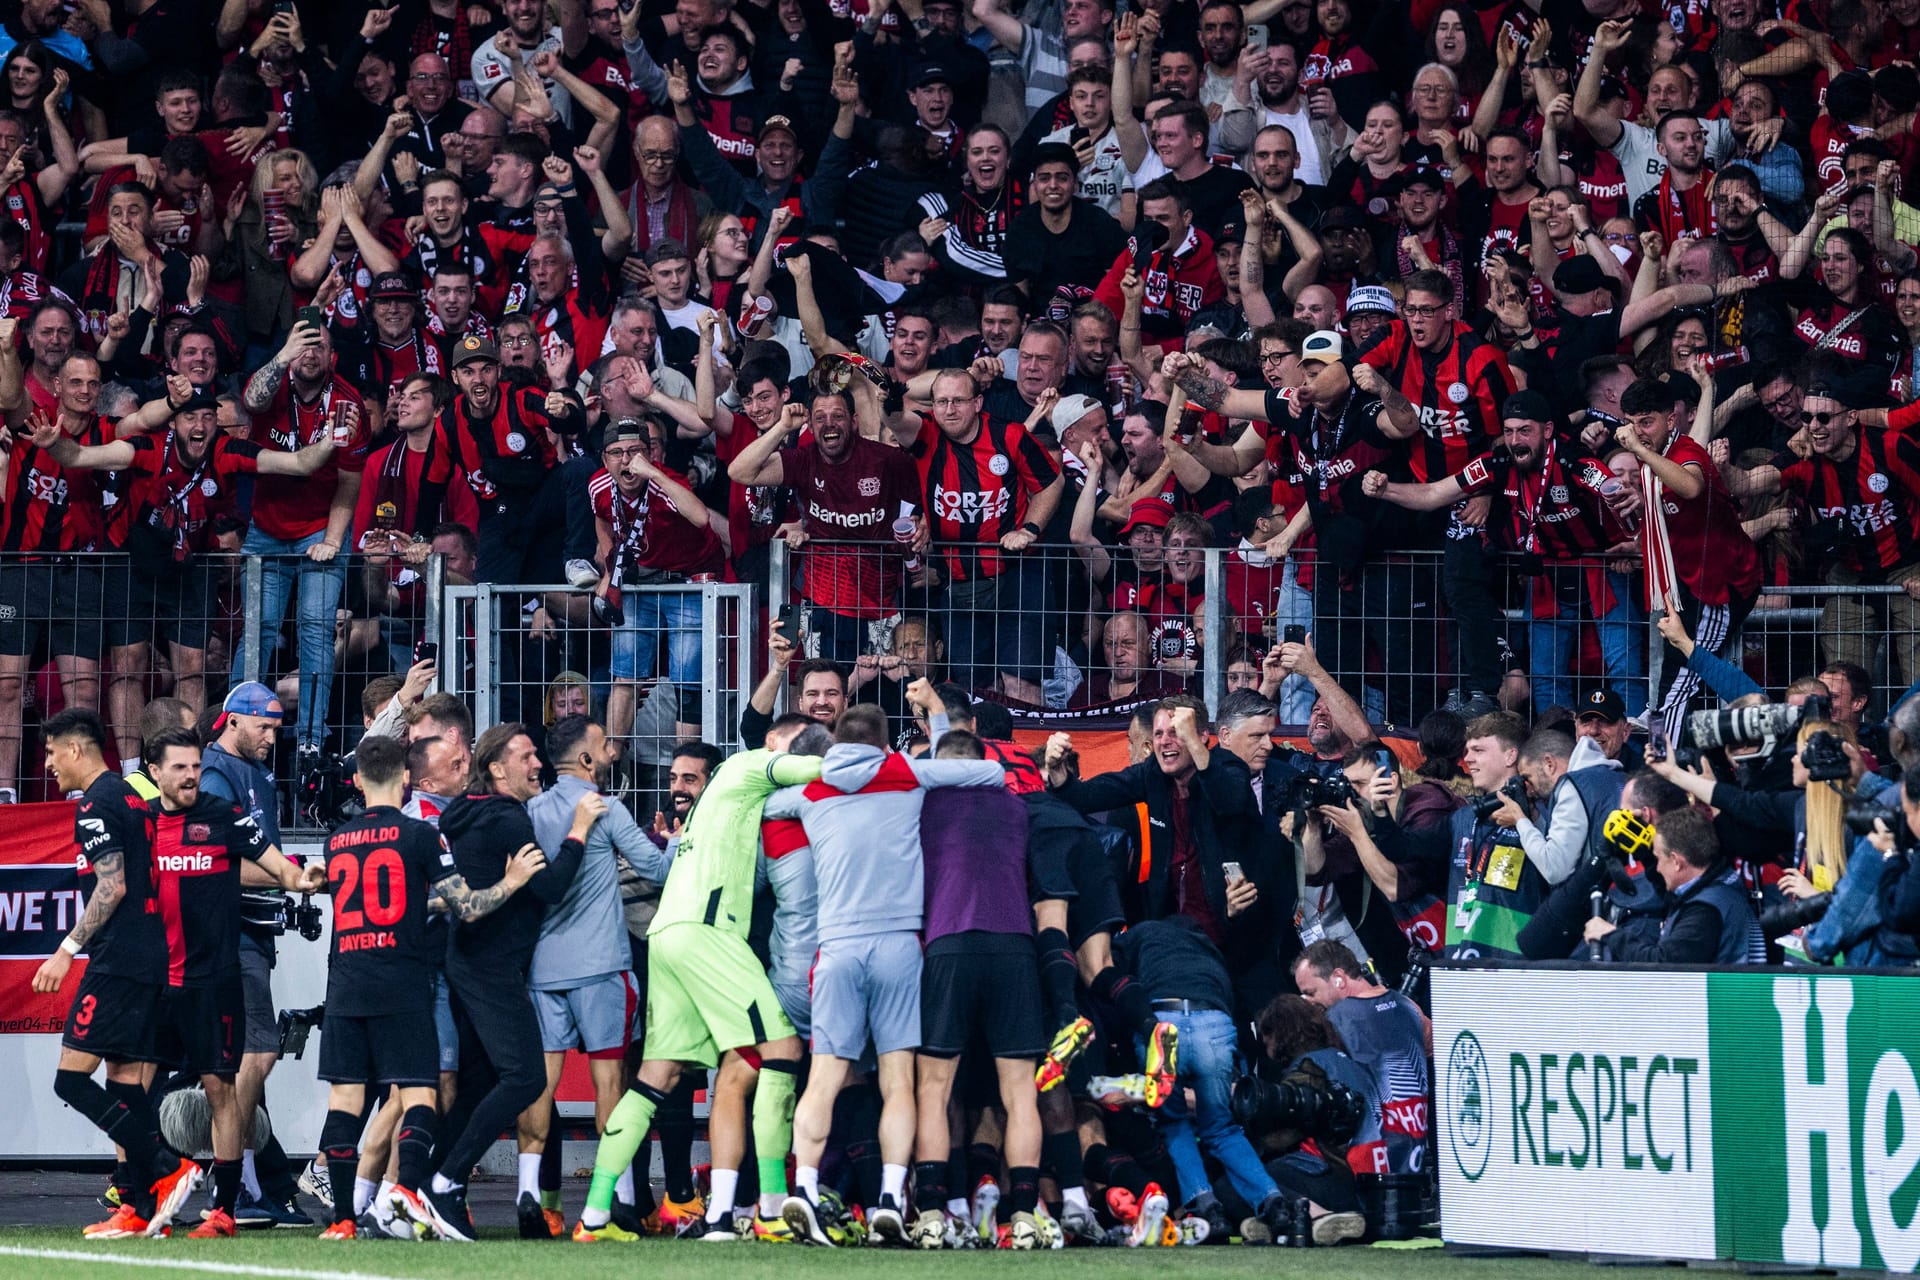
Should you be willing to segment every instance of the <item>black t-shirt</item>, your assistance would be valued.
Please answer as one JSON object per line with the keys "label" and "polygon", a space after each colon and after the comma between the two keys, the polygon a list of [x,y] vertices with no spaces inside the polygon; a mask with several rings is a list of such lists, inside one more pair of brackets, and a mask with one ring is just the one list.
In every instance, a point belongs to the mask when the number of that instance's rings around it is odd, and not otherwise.
{"label": "black t-shirt", "polygon": [[151,982],[157,982],[168,968],[168,945],[154,890],[151,829],[152,815],[145,800],[118,774],[108,769],[86,789],[75,809],[75,839],[79,849],[77,868],[84,892],[90,900],[97,884],[96,865],[113,854],[121,858],[125,884],[125,897],[87,945],[90,970]]}
{"label": "black t-shirt", "polygon": [[1238,221],[1242,217],[1239,193],[1254,186],[1252,179],[1241,169],[1214,165],[1192,179],[1180,183],[1190,202],[1193,224],[1210,237],[1217,237],[1220,228],[1229,221]]}
{"label": "black t-shirt", "polygon": [[163,804],[156,809],[152,849],[156,891],[169,940],[179,939],[178,976],[170,978],[175,985],[203,987],[239,981],[238,949],[241,919],[240,859],[257,860],[272,846],[253,818],[236,813],[225,800],[203,795],[190,809],[169,812]]}
{"label": "black t-shirt", "polygon": [[1151,1000],[1186,999],[1227,1013],[1234,1009],[1232,981],[1220,951],[1191,916],[1175,914],[1162,919],[1141,922],[1128,927],[1112,941],[1116,959],[1137,978]]}
{"label": "black t-shirt", "polygon": [[341,826],[328,839],[326,868],[333,899],[333,927],[326,1008],[335,1013],[361,1017],[426,1009],[432,1003],[431,977],[444,955],[444,932],[434,929],[428,907],[431,884],[457,873],[451,851],[434,827],[390,807],[378,807]]}

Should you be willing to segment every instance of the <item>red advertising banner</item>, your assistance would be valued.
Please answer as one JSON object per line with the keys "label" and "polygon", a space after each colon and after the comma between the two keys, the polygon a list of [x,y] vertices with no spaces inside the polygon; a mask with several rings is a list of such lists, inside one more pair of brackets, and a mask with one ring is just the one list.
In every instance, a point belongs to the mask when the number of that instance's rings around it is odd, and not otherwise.
{"label": "red advertising banner", "polygon": [[5,820],[0,822],[0,1034],[59,1034],[63,1028],[72,993],[84,971],[84,957],[74,965],[58,994],[43,995],[32,992],[32,978],[42,961],[56,950],[84,907],[77,871],[78,848],[74,840],[74,804],[63,802],[9,805],[0,810]]}

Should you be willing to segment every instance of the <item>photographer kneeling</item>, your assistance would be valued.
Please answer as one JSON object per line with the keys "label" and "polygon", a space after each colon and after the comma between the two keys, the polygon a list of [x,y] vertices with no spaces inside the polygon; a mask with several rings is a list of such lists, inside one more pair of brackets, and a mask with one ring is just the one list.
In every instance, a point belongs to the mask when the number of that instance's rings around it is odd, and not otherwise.
{"label": "photographer kneeling", "polygon": [[[1233,1089],[1233,1111],[1280,1189],[1293,1198],[1294,1226],[1289,1243],[1333,1244],[1360,1236],[1366,1230],[1355,1172],[1377,1170],[1383,1141],[1380,1101],[1371,1073],[1349,1055],[1323,1009],[1299,995],[1276,996],[1261,1012],[1255,1026],[1265,1053],[1253,1073],[1238,1080]],[[1243,1235],[1254,1222],[1242,1223]]]}
{"label": "photographer kneeling", "polygon": [[[1741,876],[1724,861],[1707,811],[1691,806],[1661,815],[1655,827],[1653,871],[1665,887],[1668,906],[1656,940],[1623,933],[1606,946],[1611,960],[1675,965],[1765,963],[1765,940],[1753,915]],[[1614,923],[1598,916],[1588,921],[1583,935],[1588,943],[1600,942],[1619,931]]]}

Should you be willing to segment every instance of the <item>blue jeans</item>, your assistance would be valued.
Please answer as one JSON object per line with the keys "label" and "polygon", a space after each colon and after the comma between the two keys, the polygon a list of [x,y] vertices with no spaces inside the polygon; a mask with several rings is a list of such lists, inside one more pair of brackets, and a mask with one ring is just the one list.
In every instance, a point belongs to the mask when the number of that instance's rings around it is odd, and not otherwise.
{"label": "blue jeans", "polygon": [[[1310,633],[1314,630],[1313,597],[1297,580],[1298,562],[1290,557],[1286,561],[1273,620],[1275,644],[1279,643],[1287,625],[1301,625]],[[1297,674],[1285,678],[1279,693],[1279,723],[1284,726],[1305,726],[1317,696],[1310,681]]]}
{"label": "blue jeans", "polygon": [[[1598,630],[1607,682],[1623,702],[1628,716],[1638,716],[1646,705],[1645,668],[1647,644],[1644,612],[1635,601],[1636,584],[1632,576],[1606,571],[1606,578],[1614,597],[1614,607],[1604,615],[1593,619]],[[1575,706],[1576,691],[1568,672],[1578,646],[1580,626],[1589,618],[1591,604],[1560,601],[1555,619],[1533,618],[1529,624],[1529,669],[1534,707]],[[1529,586],[1529,614],[1535,592],[1552,589],[1535,580]],[[1558,574],[1584,574],[1583,570],[1563,566],[1555,567]]]}
{"label": "blue jeans", "polygon": [[[325,531],[292,541],[272,538],[256,528],[249,529],[241,549],[245,554],[263,556],[260,669],[270,685],[273,660],[281,641],[281,627],[289,600],[297,586],[296,643],[300,677],[297,715],[297,741],[300,746],[324,744],[335,663],[336,614],[343,592],[349,556],[344,551],[324,564],[305,559],[307,549],[325,540]],[[244,679],[244,647],[235,654],[230,677],[236,684]]]}
{"label": "blue jeans", "polygon": [[[1233,1119],[1230,1105],[1231,1085],[1237,1074],[1235,1026],[1228,1012],[1209,1010],[1186,1013],[1156,1012],[1157,1020],[1175,1025],[1178,1032],[1178,1083],[1194,1089],[1195,1107],[1190,1115],[1182,1091],[1176,1091],[1159,1112],[1159,1123],[1178,1177],[1182,1199],[1185,1204],[1212,1190],[1201,1154],[1203,1148],[1223,1166],[1236,1191],[1255,1209],[1278,1189],[1241,1128]],[[1138,1045],[1144,1059],[1144,1039]]]}
{"label": "blue jeans", "polygon": [[662,630],[668,647],[668,680],[677,685],[698,687],[701,680],[702,608],[699,592],[664,592],[632,590],[623,595],[625,622],[612,633],[612,674],[617,681],[643,681],[653,678]]}

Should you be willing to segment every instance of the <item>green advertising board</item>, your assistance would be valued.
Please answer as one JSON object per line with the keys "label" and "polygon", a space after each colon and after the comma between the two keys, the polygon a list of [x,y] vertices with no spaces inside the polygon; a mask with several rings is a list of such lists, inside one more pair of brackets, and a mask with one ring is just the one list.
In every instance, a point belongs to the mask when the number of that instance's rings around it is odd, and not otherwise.
{"label": "green advertising board", "polygon": [[1436,969],[1434,976],[1435,1111],[1445,1237],[1451,1241],[1517,1248],[1913,1272],[1920,1255],[1920,976],[1823,973],[1786,969],[1702,972],[1560,969]]}

